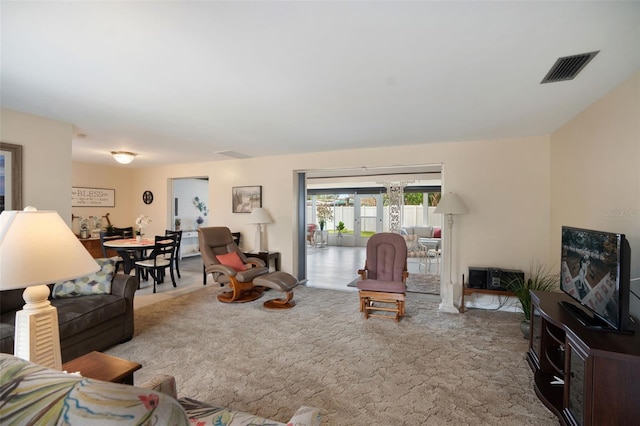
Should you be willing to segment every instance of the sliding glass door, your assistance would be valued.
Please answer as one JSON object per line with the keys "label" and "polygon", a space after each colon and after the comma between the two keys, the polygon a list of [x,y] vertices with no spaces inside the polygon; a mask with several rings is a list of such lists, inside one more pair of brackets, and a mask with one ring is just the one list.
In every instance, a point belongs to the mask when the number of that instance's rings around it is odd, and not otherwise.
{"label": "sliding glass door", "polygon": [[369,238],[373,233],[383,232],[383,209],[382,196],[379,192],[378,194],[356,194],[354,206],[355,208],[354,214],[355,218],[354,223],[355,246],[365,247]]}

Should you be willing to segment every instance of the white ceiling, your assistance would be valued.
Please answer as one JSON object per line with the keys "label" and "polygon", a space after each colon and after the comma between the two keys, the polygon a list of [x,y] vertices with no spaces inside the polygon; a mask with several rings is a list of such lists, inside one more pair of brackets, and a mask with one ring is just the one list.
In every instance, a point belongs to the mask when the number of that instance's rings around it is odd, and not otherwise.
{"label": "white ceiling", "polygon": [[[140,153],[130,167],[224,159],[214,152],[230,150],[251,156],[260,156],[408,144],[518,137],[551,133],[640,69],[640,2],[393,2],[389,1],[329,2],[13,2],[1,1],[1,106],[70,123],[84,136],[73,139],[73,160],[114,165],[108,151],[121,149]],[[539,85],[558,57],[594,51],[601,51],[574,81]]]}

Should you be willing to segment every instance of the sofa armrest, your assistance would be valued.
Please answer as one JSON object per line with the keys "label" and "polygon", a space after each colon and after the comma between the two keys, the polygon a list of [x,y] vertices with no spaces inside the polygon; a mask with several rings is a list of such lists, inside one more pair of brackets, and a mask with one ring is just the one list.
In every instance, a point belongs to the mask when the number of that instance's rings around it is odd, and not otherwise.
{"label": "sofa armrest", "polygon": [[226,276],[235,276],[237,272],[237,271],[230,266],[219,264],[214,264],[210,265],[207,265],[205,268],[206,273],[217,273],[222,274]]}
{"label": "sofa armrest", "polygon": [[115,274],[112,280],[111,287],[111,294],[133,300],[134,294],[138,287],[138,282],[137,277],[123,274]]}
{"label": "sofa armrest", "polygon": [[360,269],[357,271],[360,276],[361,281],[362,280],[366,280],[368,276],[368,270],[366,269]]}
{"label": "sofa armrest", "polygon": [[0,397],[0,405],[2,409],[2,424],[53,424],[86,425],[91,424],[128,425],[136,424],[179,425],[189,426],[189,422],[185,412],[177,401],[167,395],[147,389],[86,378],[43,367],[7,354],[0,354],[0,369],[2,373],[3,391]]}
{"label": "sofa armrest", "polygon": [[132,338],[134,331],[134,296],[139,284],[138,279],[134,276],[122,274],[115,274],[112,280],[111,294],[117,296],[123,297],[126,302],[126,309],[123,333],[125,341]]}
{"label": "sofa armrest", "polygon": [[301,425],[316,426],[320,426],[321,422],[320,410],[318,408],[302,406],[297,411],[289,421],[286,425]]}
{"label": "sofa armrest", "polygon": [[247,257],[247,263],[253,265],[253,267],[262,267],[266,266],[266,264],[262,259],[254,257]]}
{"label": "sofa armrest", "polygon": [[159,392],[163,393],[170,396],[175,399],[177,399],[177,390],[175,377],[170,375],[163,374],[159,374],[148,381],[139,386],[140,387],[153,390]]}

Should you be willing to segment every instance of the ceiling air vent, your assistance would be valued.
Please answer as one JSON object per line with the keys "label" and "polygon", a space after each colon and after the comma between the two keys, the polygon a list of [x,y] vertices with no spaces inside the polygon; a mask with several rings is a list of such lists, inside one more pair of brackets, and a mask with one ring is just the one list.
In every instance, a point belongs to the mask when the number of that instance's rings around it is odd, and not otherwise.
{"label": "ceiling air vent", "polygon": [[224,150],[226,151],[220,151],[214,152],[214,154],[228,157],[232,158],[241,159],[252,158],[248,155],[229,150]]}
{"label": "ceiling air vent", "polygon": [[570,80],[574,79],[578,74],[599,52],[599,51],[592,52],[559,58],[555,63],[541,82],[541,84],[555,82]]}

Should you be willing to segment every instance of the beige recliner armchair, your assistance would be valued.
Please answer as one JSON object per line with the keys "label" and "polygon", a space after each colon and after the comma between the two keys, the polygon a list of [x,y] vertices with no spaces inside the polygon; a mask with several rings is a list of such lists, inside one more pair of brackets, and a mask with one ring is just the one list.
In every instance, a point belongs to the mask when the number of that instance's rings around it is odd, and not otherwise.
{"label": "beige recliner armchair", "polygon": [[251,257],[247,258],[236,244],[229,228],[225,227],[204,227],[198,229],[199,243],[205,274],[211,273],[214,280],[222,285],[229,285],[231,290],[218,295],[218,300],[225,303],[253,301],[262,296],[263,289],[253,285],[253,279],[270,272],[261,259]]}

